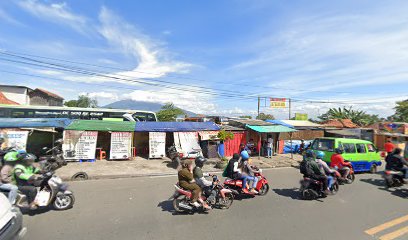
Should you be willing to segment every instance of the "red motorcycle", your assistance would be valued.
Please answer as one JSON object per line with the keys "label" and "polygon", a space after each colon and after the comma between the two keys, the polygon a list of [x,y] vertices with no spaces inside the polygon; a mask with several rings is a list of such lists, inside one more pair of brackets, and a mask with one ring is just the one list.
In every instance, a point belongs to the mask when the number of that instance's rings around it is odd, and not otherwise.
{"label": "red motorcycle", "polygon": [[[262,173],[260,169],[259,173],[255,173],[255,176],[259,178],[257,185],[255,189],[258,193],[258,195],[263,196],[267,194],[269,190],[269,186],[268,181]],[[249,194],[242,191],[242,180],[236,180],[228,178],[224,181],[224,184],[225,188],[233,190],[234,195],[236,195]]]}
{"label": "red motorcycle", "polygon": [[[213,208],[215,207],[221,209],[228,209],[232,205],[234,197],[231,190],[224,188],[223,184],[221,184],[217,176],[213,174],[213,184],[209,189],[205,189],[202,194],[201,199],[207,203],[207,204]],[[191,205],[191,200],[192,194],[190,191],[182,189],[178,184],[175,185],[175,194],[169,199],[173,199],[173,206],[176,212],[206,211],[203,207],[197,208]],[[211,193],[215,192],[215,194]]]}

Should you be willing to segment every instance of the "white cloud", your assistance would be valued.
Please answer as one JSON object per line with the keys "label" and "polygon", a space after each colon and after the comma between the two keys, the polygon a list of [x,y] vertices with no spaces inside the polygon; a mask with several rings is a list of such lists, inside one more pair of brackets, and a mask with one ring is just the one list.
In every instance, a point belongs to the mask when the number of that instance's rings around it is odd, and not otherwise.
{"label": "white cloud", "polygon": [[186,73],[192,65],[188,63],[173,60],[170,53],[159,42],[152,39],[116,15],[105,7],[103,7],[99,15],[99,19],[101,23],[99,30],[100,34],[111,44],[115,47],[121,49],[123,53],[132,55],[139,62],[136,68],[130,71],[121,72],[117,74],[138,78],[156,78],[164,76],[170,73]]}
{"label": "white cloud", "polygon": [[7,13],[7,12],[0,8],[0,19],[5,20],[3,21],[16,25],[20,25],[20,26],[24,25],[22,23],[18,21]]}
{"label": "white cloud", "polygon": [[87,95],[91,98],[102,99],[100,98],[104,99],[111,100],[115,101],[119,99],[118,95],[116,93],[108,92],[100,91],[102,92],[89,92],[91,93],[83,92],[78,95]]}
{"label": "white cloud", "polygon": [[213,100],[210,96],[203,94],[193,92],[189,91],[178,91],[169,89],[163,90],[159,90],[155,89],[154,91],[138,90],[122,95],[122,99],[131,99],[137,101],[142,101],[160,103],[164,104],[170,102],[174,103],[177,107],[197,113],[207,113],[215,111],[216,107],[212,102]]}
{"label": "white cloud", "polygon": [[37,17],[48,21],[55,22],[69,26],[75,30],[81,33],[87,33],[89,30],[87,26],[87,19],[80,15],[72,13],[65,2],[61,3],[54,3],[46,4],[48,3],[43,3],[37,0],[25,0],[17,2],[19,6],[26,11]]}

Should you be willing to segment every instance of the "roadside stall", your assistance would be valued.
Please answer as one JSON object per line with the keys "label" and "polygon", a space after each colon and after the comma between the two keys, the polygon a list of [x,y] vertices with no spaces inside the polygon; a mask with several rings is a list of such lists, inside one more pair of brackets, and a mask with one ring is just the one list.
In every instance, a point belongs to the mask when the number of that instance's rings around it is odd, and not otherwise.
{"label": "roadside stall", "polygon": [[102,159],[113,160],[128,160],[135,156],[132,144],[133,142],[133,134],[135,122],[122,122],[112,121],[90,120],[75,120],[64,130],[64,140],[63,149],[65,158],[73,161]]}
{"label": "roadside stall", "polygon": [[[202,153],[202,149],[200,145],[200,139],[207,142],[212,136],[216,136],[216,132],[221,129],[214,123],[210,122],[137,122],[135,128],[135,141],[136,151],[139,152],[143,151],[143,155],[147,156],[150,158],[161,158],[166,155],[166,151],[169,147],[174,145],[178,152],[182,153],[184,157],[193,157],[192,152],[197,151]],[[139,138],[144,139],[146,140],[140,140]]]}
{"label": "roadside stall", "polygon": [[38,155],[43,154],[42,148],[46,147],[50,148],[54,146],[55,140],[62,137],[62,132],[65,127],[70,124],[72,120],[64,118],[15,118],[5,118],[0,121],[0,136],[4,138],[5,140],[3,147],[14,147],[18,149],[24,149],[31,153]]}

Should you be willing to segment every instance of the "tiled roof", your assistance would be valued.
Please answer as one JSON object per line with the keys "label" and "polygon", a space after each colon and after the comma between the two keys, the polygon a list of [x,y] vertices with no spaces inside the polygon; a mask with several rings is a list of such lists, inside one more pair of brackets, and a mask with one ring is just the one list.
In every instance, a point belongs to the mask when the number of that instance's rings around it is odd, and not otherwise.
{"label": "tiled roof", "polygon": [[345,128],[358,128],[359,126],[351,121],[350,119],[332,119],[323,123],[324,126],[328,127]]}
{"label": "tiled roof", "polygon": [[0,104],[7,104],[14,105],[18,105],[20,104],[9,99],[1,92],[0,93]]}
{"label": "tiled roof", "polygon": [[60,99],[64,100],[62,99],[65,99],[60,96],[56,94],[40,88],[36,88],[35,91],[39,91],[49,96],[55,98]]}

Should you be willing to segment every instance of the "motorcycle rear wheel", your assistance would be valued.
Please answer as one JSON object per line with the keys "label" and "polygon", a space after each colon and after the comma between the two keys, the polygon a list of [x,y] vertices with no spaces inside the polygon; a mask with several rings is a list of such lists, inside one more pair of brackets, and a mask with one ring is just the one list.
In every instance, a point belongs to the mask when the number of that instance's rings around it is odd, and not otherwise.
{"label": "motorcycle rear wheel", "polygon": [[60,211],[69,209],[73,207],[75,200],[74,196],[72,195],[67,195],[63,194],[63,195],[56,196],[55,200],[53,201],[53,205],[54,209]]}
{"label": "motorcycle rear wheel", "polygon": [[175,211],[181,213],[187,211],[179,207],[179,203],[181,202],[185,202],[183,203],[188,204],[186,200],[186,197],[184,195],[180,195],[176,197],[174,197],[173,202],[173,207]]}
{"label": "motorcycle rear wheel", "polygon": [[301,192],[302,194],[302,199],[307,200],[312,200],[316,199],[318,195],[317,192],[311,189],[305,189]]}

